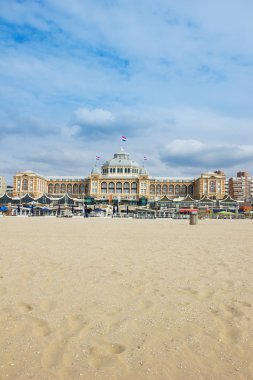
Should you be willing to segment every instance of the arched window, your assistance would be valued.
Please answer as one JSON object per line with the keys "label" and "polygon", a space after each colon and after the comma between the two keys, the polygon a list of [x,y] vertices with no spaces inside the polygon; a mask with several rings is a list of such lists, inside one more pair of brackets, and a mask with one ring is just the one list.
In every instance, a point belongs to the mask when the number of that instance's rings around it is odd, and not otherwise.
{"label": "arched window", "polygon": [[69,184],[67,186],[67,192],[68,194],[72,194],[72,186],[73,185]]}
{"label": "arched window", "polygon": [[189,195],[193,195],[193,185],[189,185],[188,188],[188,193]]}
{"label": "arched window", "polygon": [[186,185],[182,185],[181,188],[180,195],[182,196],[186,196],[187,194],[187,186]]}
{"label": "arched window", "polygon": [[87,183],[85,186],[85,194],[88,194],[89,192],[89,186]]}
{"label": "arched window", "polygon": [[157,185],[156,188],[156,195],[161,195],[161,185]]}
{"label": "arched window", "polygon": [[53,185],[51,182],[48,186],[48,193],[53,193]]}
{"label": "arched window", "polygon": [[24,191],[28,190],[28,180],[27,179],[23,179],[23,185],[22,183],[23,190],[26,190]]}
{"label": "arched window", "polygon": [[131,185],[131,193],[136,194],[137,192],[137,183],[135,182],[134,181]]}
{"label": "arched window", "polygon": [[180,185],[176,185],[175,188],[175,195],[178,196],[180,195]]}
{"label": "arched window", "polygon": [[167,185],[163,185],[162,188],[162,194],[165,195],[167,194],[168,190],[168,186]]}
{"label": "arched window", "polygon": [[151,184],[150,187],[150,194],[154,195],[155,193],[155,185]]}
{"label": "arched window", "polygon": [[85,188],[84,184],[80,184],[82,185],[79,185],[79,192],[80,194],[84,194],[85,190]]}
{"label": "arched window", "polygon": [[172,185],[169,185],[169,195],[172,196],[174,195],[174,185],[170,184]]}
{"label": "arched window", "polygon": [[130,183],[129,182],[125,182],[123,186],[123,193],[125,193],[129,194],[130,192]]}
{"label": "arched window", "polygon": [[78,194],[78,184],[74,184],[73,188],[73,192],[74,194]]}
{"label": "arched window", "polygon": [[105,194],[106,192],[107,194],[107,183],[106,182],[102,182],[101,185],[101,193]]}
{"label": "arched window", "polygon": [[61,193],[65,194],[66,192],[66,184],[61,184]]}
{"label": "arched window", "polygon": [[109,185],[109,191],[110,195],[111,193],[115,193],[115,184],[112,182],[110,182]]}
{"label": "arched window", "polygon": [[54,192],[55,194],[59,194],[60,192],[60,184],[55,184],[54,188]]}
{"label": "arched window", "polygon": [[215,192],[216,190],[216,185],[215,181],[210,181],[209,186],[209,192]]}
{"label": "arched window", "polygon": [[116,187],[116,192],[118,193],[122,193],[122,183],[121,182],[117,182]]}

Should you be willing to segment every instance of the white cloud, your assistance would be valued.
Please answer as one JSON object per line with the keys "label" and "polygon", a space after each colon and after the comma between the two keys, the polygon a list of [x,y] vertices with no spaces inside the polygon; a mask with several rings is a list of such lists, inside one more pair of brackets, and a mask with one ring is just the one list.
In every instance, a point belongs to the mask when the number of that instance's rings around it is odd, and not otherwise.
{"label": "white cloud", "polygon": [[208,142],[204,143],[197,140],[192,140],[175,140],[166,145],[161,155],[162,160],[169,165],[173,165],[178,167],[195,168],[198,170],[213,169],[211,170],[220,169],[228,169],[235,168],[239,166],[247,165],[248,166],[253,164],[253,145],[237,145],[229,143],[220,143],[216,144]]}
{"label": "white cloud", "polygon": [[104,126],[110,125],[115,119],[114,116],[110,111],[103,109],[98,108],[94,109],[82,108],[78,108],[74,113],[76,123],[83,125]]}

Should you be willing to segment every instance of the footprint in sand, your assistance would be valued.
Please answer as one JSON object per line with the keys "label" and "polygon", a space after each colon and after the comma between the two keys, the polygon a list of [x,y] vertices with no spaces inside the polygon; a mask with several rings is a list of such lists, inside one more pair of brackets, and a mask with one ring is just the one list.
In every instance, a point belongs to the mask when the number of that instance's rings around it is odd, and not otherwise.
{"label": "footprint in sand", "polygon": [[74,315],[68,317],[63,325],[60,330],[56,333],[56,337],[46,347],[43,353],[41,361],[43,368],[50,368],[59,365],[66,350],[70,339],[74,338],[81,334],[88,324],[84,319],[82,315]]}
{"label": "footprint in sand", "polygon": [[240,322],[241,318],[245,315],[244,312],[240,310],[240,308],[232,304],[224,305],[219,309],[212,310],[213,314],[218,317],[222,325],[220,333],[220,337],[223,342],[229,344],[233,343],[236,344],[241,340],[242,332],[240,326]]}
{"label": "footprint in sand", "polygon": [[33,309],[32,305],[29,304],[24,302],[20,302],[17,306],[17,308],[20,313],[24,313],[31,312]]}
{"label": "footprint in sand", "polygon": [[101,367],[114,365],[118,358],[117,356],[123,353],[126,349],[124,345],[116,343],[112,343],[104,341],[97,341],[95,345],[90,347],[90,357],[89,364],[96,368],[100,368]]}
{"label": "footprint in sand", "polygon": [[199,292],[196,290],[189,287],[185,288],[183,288],[182,291],[186,293],[184,294],[197,295],[198,295]]}
{"label": "footprint in sand", "polygon": [[56,302],[53,300],[43,300],[40,304],[40,309],[44,312],[49,312],[53,310],[56,306]]}
{"label": "footprint in sand", "polygon": [[224,329],[221,335],[222,337],[223,335],[223,340],[227,343],[238,343],[241,337],[241,331],[237,326],[230,322],[227,322],[227,324],[228,325],[224,326]]}
{"label": "footprint in sand", "polygon": [[242,306],[250,308],[252,306],[251,303],[250,303],[246,301],[238,301],[236,302],[242,305]]}
{"label": "footprint in sand", "polygon": [[244,312],[241,311],[240,308],[237,307],[233,305],[226,305],[223,307],[229,319],[230,318],[240,318],[244,316]]}
{"label": "footprint in sand", "polygon": [[49,326],[48,322],[42,319],[28,315],[27,314],[26,319],[31,323],[33,334],[39,336],[47,336],[51,334],[51,330]]}
{"label": "footprint in sand", "polygon": [[145,310],[149,309],[153,306],[153,302],[149,300],[142,300],[139,302],[139,306],[141,310]]}

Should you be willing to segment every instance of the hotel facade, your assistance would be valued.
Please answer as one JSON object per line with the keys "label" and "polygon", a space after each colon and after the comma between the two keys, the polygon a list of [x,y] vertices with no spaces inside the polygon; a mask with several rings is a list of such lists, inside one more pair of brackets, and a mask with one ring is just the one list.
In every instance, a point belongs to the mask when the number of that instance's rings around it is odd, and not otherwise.
{"label": "hotel facade", "polygon": [[97,163],[87,177],[66,177],[61,176],[47,177],[31,171],[17,172],[13,179],[13,196],[21,197],[28,193],[33,197],[39,197],[44,194],[54,197],[61,197],[65,194],[73,198],[80,199],[84,199],[88,197],[94,198],[95,201],[104,203],[118,200],[125,202],[137,203],[141,199],[145,199],[148,201],[156,201],[165,196],[171,199],[182,197],[190,196],[195,199],[200,199],[204,196],[215,199],[222,199],[225,195],[225,184],[226,178],[224,173],[218,170],[213,172],[203,173],[197,178],[186,178],[154,177],[150,175],[145,167],[140,165],[134,160],[130,156],[122,147],[119,152],[115,153],[111,159],[103,163],[100,168]]}

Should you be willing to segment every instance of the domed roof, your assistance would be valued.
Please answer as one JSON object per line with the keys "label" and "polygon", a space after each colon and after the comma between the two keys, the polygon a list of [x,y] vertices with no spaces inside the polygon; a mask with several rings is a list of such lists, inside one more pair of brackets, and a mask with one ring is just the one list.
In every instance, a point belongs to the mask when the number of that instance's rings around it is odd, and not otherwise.
{"label": "domed roof", "polygon": [[112,159],[105,162],[102,167],[106,167],[110,166],[117,167],[123,167],[121,166],[128,167],[140,167],[138,163],[130,158],[130,157],[129,153],[126,153],[122,147],[121,150],[117,153],[115,153]]}
{"label": "domed roof", "polygon": [[149,175],[149,174],[145,167],[143,166],[140,171],[140,175]]}
{"label": "domed roof", "polygon": [[93,169],[91,170],[91,174],[101,174],[100,168],[99,168],[95,165]]}

